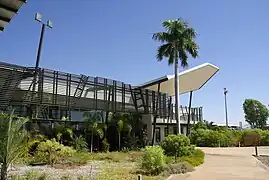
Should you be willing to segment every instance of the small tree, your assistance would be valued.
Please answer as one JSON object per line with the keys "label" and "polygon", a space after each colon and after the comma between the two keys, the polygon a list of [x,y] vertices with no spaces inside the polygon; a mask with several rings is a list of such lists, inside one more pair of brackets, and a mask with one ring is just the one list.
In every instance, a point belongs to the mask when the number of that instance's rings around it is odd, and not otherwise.
{"label": "small tree", "polygon": [[123,120],[118,120],[117,123],[117,127],[118,137],[119,149],[120,151],[121,145],[121,131],[122,131],[124,126],[123,125]]}
{"label": "small tree", "polygon": [[7,178],[7,172],[9,165],[10,165],[25,152],[25,148],[27,148],[27,136],[28,138],[26,131],[24,131],[22,127],[27,121],[28,120],[24,118],[20,118],[13,116],[13,114],[10,115],[6,114],[0,114],[0,154],[1,172],[1,180],[6,180]]}
{"label": "small tree", "polygon": [[164,150],[165,154],[169,156],[174,156],[176,160],[176,158],[182,156],[186,156],[190,155],[194,152],[194,148],[195,147],[191,146],[189,138],[186,136],[181,134],[179,135],[169,135],[162,141],[161,146]]}
{"label": "small tree", "polygon": [[91,132],[91,137],[90,152],[94,151],[93,150],[93,143],[94,135],[98,135],[101,139],[102,138],[104,133],[103,134],[103,129],[102,124],[98,123],[97,120],[95,120],[87,119],[86,122],[87,131]]}
{"label": "small tree", "polygon": [[128,133],[129,135],[130,131],[131,133],[132,127],[128,122],[128,118],[127,120],[126,118],[123,114],[123,116],[116,117],[116,126],[118,134],[118,138],[119,148],[120,151],[121,147],[121,134],[123,131]]}
{"label": "small tree", "polygon": [[266,124],[269,114],[267,107],[257,100],[251,99],[246,99],[243,104],[244,114],[245,112],[245,118],[246,122],[248,122],[252,128],[263,128]]}

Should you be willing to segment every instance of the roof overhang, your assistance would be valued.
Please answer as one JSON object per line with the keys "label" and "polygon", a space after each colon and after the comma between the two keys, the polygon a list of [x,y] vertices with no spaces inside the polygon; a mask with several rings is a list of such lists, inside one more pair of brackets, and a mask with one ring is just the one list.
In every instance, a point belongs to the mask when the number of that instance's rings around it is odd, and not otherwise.
{"label": "roof overhang", "polygon": [[[178,74],[179,86],[179,94],[183,94],[189,92],[198,90],[202,88],[219,70],[219,68],[209,63],[205,63],[200,65],[193,68],[191,68]],[[160,78],[156,79],[155,79],[139,86],[140,87],[151,90],[158,92],[158,84],[160,84],[160,92],[165,93],[166,93],[170,96],[175,96],[174,85],[174,75],[167,75]]]}
{"label": "roof overhang", "polygon": [[0,3],[0,32],[3,31],[7,24],[9,24],[11,20],[17,13],[23,4],[26,3],[26,0],[1,0]]}

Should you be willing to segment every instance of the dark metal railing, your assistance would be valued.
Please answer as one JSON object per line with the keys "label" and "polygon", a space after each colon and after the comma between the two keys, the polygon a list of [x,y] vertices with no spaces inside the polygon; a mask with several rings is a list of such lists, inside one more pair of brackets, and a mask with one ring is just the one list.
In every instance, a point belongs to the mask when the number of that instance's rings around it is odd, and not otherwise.
{"label": "dark metal railing", "polygon": [[37,84],[34,83],[34,75],[35,69],[0,62],[0,93],[4,94],[5,93],[2,82],[14,79],[10,76],[6,76],[5,73],[10,73],[19,68],[23,73],[22,77],[12,93],[12,96],[10,101],[11,105],[20,103],[25,106],[29,107],[36,106],[43,106],[39,109],[43,109],[44,106],[49,106],[52,108],[56,108],[65,109],[70,112],[72,109],[93,110],[101,110],[113,112],[130,112],[143,114],[155,114],[159,117],[173,117],[169,114],[173,108],[168,107],[172,105],[169,101],[170,97],[163,93],[157,93],[157,92],[132,86],[119,81],[109,79],[100,77],[94,77],[82,75],[78,75],[47,69],[39,68],[37,74]]}

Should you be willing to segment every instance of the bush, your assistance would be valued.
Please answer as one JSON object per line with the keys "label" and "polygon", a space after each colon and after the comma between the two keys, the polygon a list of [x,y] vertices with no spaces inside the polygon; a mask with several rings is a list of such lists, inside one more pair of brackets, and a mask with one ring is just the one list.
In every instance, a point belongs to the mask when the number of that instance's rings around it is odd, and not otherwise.
{"label": "bush", "polygon": [[37,148],[37,155],[38,159],[42,160],[51,165],[55,165],[53,164],[58,163],[62,160],[68,157],[70,157],[76,152],[73,148],[65,146],[59,143],[54,139],[50,140],[48,140],[39,144]]}
{"label": "bush", "polygon": [[212,130],[206,129],[197,129],[196,131],[192,131],[190,136],[191,142],[192,143],[198,146],[203,147],[212,147],[227,146],[229,143],[229,139],[225,134],[224,132]]}
{"label": "bush", "polygon": [[107,141],[106,137],[102,142],[103,150],[105,152],[109,152],[110,145],[109,144]]}
{"label": "bush", "polygon": [[175,157],[182,156],[186,156],[191,155],[194,151],[194,146],[192,146],[190,145],[190,141],[188,137],[180,134],[181,135],[170,135],[166,137],[165,138],[161,144],[161,147],[164,149],[165,153],[166,154],[170,156],[177,156]]}
{"label": "bush", "polygon": [[180,158],[180,161],[189,163],[190,164],[193,166],[198,166],[204,163],[204,158],[205,154],[202,150],[198,149],[194,149],[196,150],[194,151],[193,155],[189,156],[184,156]]}
{"label": "bush", "polygon": [[269,130],[264,130],[260,132],[261,140],[260,141],[260,145],[265,146],[269,146]]}
{"label": "bush", "polygon": [[142,161],[140,165],[141,169],[145,170],[147,173],[152,174],[157,174],[161,173],[161,172],[165,167],[165,161],[164,150],[159,146],[147,146],[145,149],[145,153],[142,157],[141,161]]}
{"label": "bush", "polygon": [[72,145],[73,146],[75,150],[80,151],[78,152],[88,151],[88,145],[85,139],[85,138],[80,135],[79,137],[75,137],[73,140]]}

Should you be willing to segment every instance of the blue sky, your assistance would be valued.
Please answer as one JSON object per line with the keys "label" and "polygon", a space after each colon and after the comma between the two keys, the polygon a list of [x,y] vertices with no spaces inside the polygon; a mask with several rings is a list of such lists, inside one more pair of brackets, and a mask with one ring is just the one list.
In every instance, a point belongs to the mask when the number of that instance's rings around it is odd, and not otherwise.
{"label": "blue sky", "polygon": [[[246,0],[227,0],[223,1],[207,0],[200,1],[192,0],[146,0],[127,1],[122,0],[29,0],[7,27],[4,33],[0,33],[0,61],[4,61],[23,65],[34,66],[41,26],[33,20],[35,12],[41,12],[44,19],[51,19],[54,25],[53,29],[46,30],[41,59],[41,66],[67,72],[112,78],[136,85],[164,75],[173,73],[173,67],[167,65],[167,61],[157,62],[155,57],[158,44],[151,39],[152,33],[163,30],[161,24],[162,20],[181,18],[189,21],[199,34],[197,41],[200,47],[199,54],[199,59],[189,59],[190,67],[209,62],[220,67],[219,73],[204,86],[201,90],[194,93],[193,106],[204,106],[204,119],[221,123],[225,123],[223,88],[228,87],[228,105],[229,121],[234,124],[244,120],[244,114],[242,108],[242,104],[245,98],[255,98],[265,104],[269,103],[268,71],[269,67],[269,20],[269,1],[265,0],[254,1]],[[180,101],[184,104],[188,104],[188,95],[183,95]]]}

